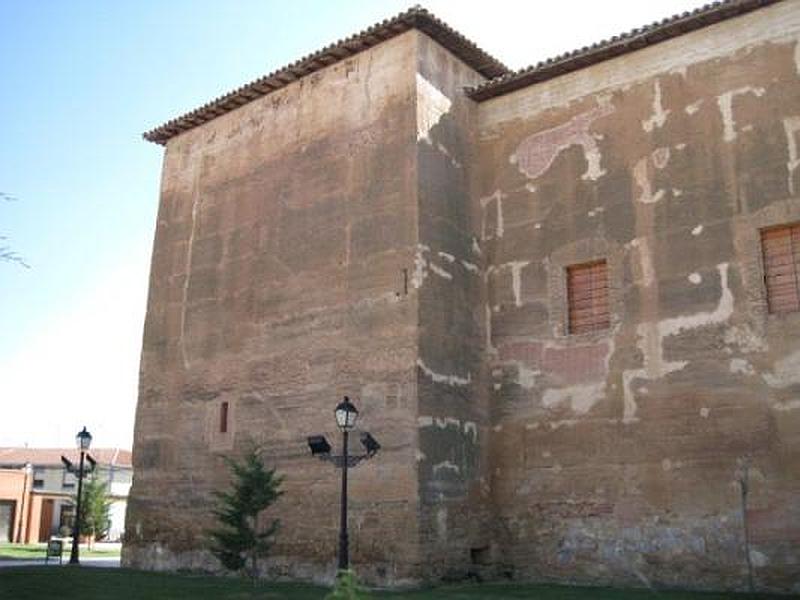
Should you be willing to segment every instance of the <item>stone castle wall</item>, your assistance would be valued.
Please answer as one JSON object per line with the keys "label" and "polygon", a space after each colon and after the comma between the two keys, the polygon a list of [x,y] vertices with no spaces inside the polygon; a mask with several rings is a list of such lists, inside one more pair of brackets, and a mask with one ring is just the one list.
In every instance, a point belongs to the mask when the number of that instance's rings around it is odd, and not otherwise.
{"label": "stone castle wall", "polygon": [[[790,1],[479,104],[480,155],[475,196],[483,210],[483,246],[488,256],[492,495],[497,522],[495,539],[507,568],[519,577],[599,583],[726,588],[747,585],[739,475],[748,463],[751,556],[758,584],[788,590],[800,577],[800,479],[789,474],[800,469],[800,314],[768,315],[763,280],[759,229],[800,220],[799,175],[796,158],[800,109],[800,10]],[[612,326],[594,333],[568,334],[565,267],[598,259],[607,260]]]}
{"label": "stone castle wall", "polygon": [[[268,575],[323,580],[333,575],[338,527],[338,472],[309,456],[304,436],[322,432],[338,445],[331,409],[342,395],[354,396],[364,426],[384,445],[377,458],[350,472],[351,558],[368,581],[391,584],[470,575],[629,585],[742,588],[747,582],[739,479],[746,472],[752,565],[758,586],[788,591],[800,576],[799,479],[800,314],[769,315],[764,294],[759,232],[764,227],[800,221],[798,146],[800,124],[800,9],[792,0],[476,104],[462,93],[482,77],[425,34],[413,29],[171,139],[167,144],[144,339],[134,455],[135,467],[123,559],[127,565],[151,568],[214,568],[202,531],[210,526],[211,491],[226,483],[223,455],[236,455],[253,442],[263,447],[266,462],[286,475],[285,494],[273,512],[284,523],[273,556],[263,565]],[[565,268],[597,259],[608,261],[611,326],[592,334],[569,334]],[[230,405],[228,432],[217,431],[221,402]]]}

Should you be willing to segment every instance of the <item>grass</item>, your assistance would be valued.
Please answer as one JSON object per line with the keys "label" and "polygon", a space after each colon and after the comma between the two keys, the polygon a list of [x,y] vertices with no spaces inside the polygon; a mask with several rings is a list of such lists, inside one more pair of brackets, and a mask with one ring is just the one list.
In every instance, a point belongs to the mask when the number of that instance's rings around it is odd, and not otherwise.
{"label": "grass", "polygon": [[[40,559],[44,560],[45,556],[46,544],[13,544],[5,543],[0,545],[0,559],[36,560]],[[110,557],[119,556],[120,552],[119,548],[96,548],[93,550],[88,550],[83,544],[80,548],[80,555],[87,558],[96,557]],[[70,547],[65,544],[63,551],[64,558],[69,558]]]}
{"label": "grass", "polygon": [[[122,569],[109,569],[39,566],[0,568],[0,600],[41,600],[55,598],[62,600],[184,600],[321,600],[328,590],[318,586],[299,584],[258,582],[255,586],[247,581],[235,578],[200,575],[154,573]],[[569,587],[546,585],[485,584],[481,585],[453,585],[430,589],[402,592],[374,592],[371,597],[375,600],[492,600],[511,599],[562,600],[762,600],[787,597],[740,594],[679,592],[651,592],[644,590],[623,590]]]}

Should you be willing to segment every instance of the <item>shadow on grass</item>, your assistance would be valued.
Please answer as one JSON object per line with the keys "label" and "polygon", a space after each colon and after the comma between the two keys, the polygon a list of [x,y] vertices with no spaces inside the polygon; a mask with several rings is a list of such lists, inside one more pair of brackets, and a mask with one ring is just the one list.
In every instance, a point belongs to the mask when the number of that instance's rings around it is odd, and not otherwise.
{"label": "shadow on grass", "polygon": [[[0,600],[42,600],[46,599],[75,600],[321,600],[328,591],[323,587],[304,584],[260,582],[254,585],[249,581],[236,578],[201,575],[156,573],[121,569],[106,569],[83,567],[36,567],[0,568]],[[375,592],[370,596],[376,600],[476,600],[525,599],[546,600],[724,600],[760,600],[788,598],[784,596],[685,592],[652,592],[645,590],[625,590],[544,585],[483,584],[479,585],[444,586],[437,588],[398,592]]]}

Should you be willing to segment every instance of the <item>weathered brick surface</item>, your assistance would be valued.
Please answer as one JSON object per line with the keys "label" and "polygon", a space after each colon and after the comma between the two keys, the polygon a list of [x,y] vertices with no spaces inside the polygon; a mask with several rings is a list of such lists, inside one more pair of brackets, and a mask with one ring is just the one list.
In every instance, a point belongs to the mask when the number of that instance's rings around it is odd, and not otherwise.
{"label": "weathered brick surface", "polygon": [[[769,315],[764,294],[759,229],[800,220],[798,148],[800,138],[800,2],[791,0],[477,104],[461,92],[481,77],[425,35],[414,29],[171,139],[167,146],[144,341],[135,445],[136,477],[130,499],[125,563],[152,568],[213,568],[202,532],[209,524],[210,492],[226,481],[220,455],[238,453],[251,441],[263,445],[267,462],[287,474],[286,493],[274,511],[284,522],[278,545],[263,570],[275,576],[325,580],[333,574],[338,522],[338,473],[308,456],[304,436],[321,431],[334,438],[331,408],[344,393],[356,397],[364,424],[384,445],[379,456],[351,473],[351,542],[354,565],[371,581],[389,583],[479,575],[626,585],[743,588],[747,581],[742,514],[747,511],[755,582],[762,588],[797,591],[800,440],[800,314]],[[571,336],[567,328],[566,267],[599,259],[608,263],[610,328]],[[230,431],[217,432],[219,403],[230,403]],[[743,508],[738,481],[746,470],[750,493]]]}
{"label": "weathered brick surface", "polygon": [[[788,474],[800,465],[797,401],[800,316],[766,314],[758,229],[800,219],[787,127],[800,107],[798,44],[800,13],[797,2],[788,2],[571,74],[479,104],[479,157],[474,196],[483,207],[483,239],[488,259],[492,428],[490,461],[493,515],[499,520],[495,538],[510,571],[520,578],[741,589],[747,582],[739,476],[744,462],[750,463],[747,513],[756,585],[786,590],[795,589],[800,576],[796,523],[800,492],[797,478]],[[608,260],[613,321],[607,332],[567,335],[564,267],[600,258]]]}

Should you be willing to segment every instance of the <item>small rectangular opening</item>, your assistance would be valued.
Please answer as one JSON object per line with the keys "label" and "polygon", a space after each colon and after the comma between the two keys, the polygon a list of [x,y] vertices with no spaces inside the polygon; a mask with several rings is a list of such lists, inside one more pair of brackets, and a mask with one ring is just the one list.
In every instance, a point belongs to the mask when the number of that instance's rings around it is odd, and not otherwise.
{"label": "small rectangular opening", "polygon": [[220,414],[219,429],[220,433],[227,433],[228,429],[228,414],[229,404],[227,401],[223,401],[220,406]]}
{"label": "small rectangular opening", "polygon": [[470,555],[471,563],[475,565],[486,565],[490,564],[490,550],[489,546],[470,548]]}

